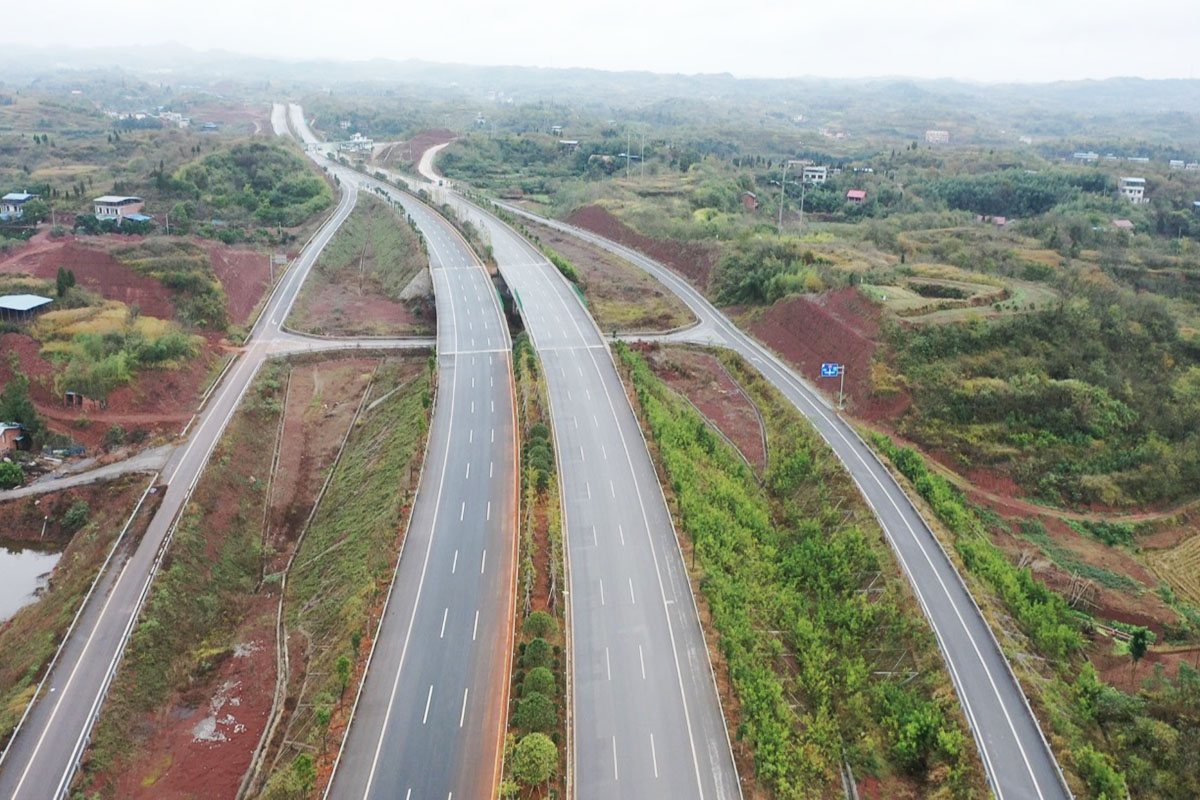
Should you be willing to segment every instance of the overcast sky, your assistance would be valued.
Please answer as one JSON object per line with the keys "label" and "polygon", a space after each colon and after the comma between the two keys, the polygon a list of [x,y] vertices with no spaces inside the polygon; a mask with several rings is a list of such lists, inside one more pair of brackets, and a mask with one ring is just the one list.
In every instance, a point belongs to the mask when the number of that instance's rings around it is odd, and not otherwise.
{"label": "overcast sky", "polygon": [[146,3],[59,0],[50,6],[26,1],[5,4],[0,44],[75,46],[181,43],[200,50],[217,48],[282,57],[320,56],[351,60],[376,57],[415,58],[447,62],[683,72],[731,72],[740,76],[803,76],[855,77],[885,75],[958,78],[985,81],[1039,81],[1120,76],[1200,78],[1200,3],[1195,0],[1010,0],[986,2],[975,0],[854,0],[814,3],[797,0],[612,0],[584,3],[573,0],[425,0],[366,0],[316,3],[309,0],[162,0]]}

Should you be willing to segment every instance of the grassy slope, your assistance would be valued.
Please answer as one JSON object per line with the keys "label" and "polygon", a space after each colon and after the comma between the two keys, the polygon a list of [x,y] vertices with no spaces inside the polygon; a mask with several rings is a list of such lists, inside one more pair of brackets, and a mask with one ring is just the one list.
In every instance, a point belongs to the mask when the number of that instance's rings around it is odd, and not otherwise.
{"label": "grassy slope", "polygon": [[[421,456],[420,447],[428,426],[429,372],[421,372],[369,412],[365,411],[349,440],[337,471],[295,559],[289,578],[285,603],[288,629],[309,642],[306,663],[291,668],[306,673],[303,683],[287,700],[296,710],[288,724],[289,745],[274,757],[275,768],[262,797],[291,797],[297,788],[296,756],[313,752],[331,758],[336,751],[336,739],[329,727],[343,727],[360,673],[360,656],[365,657],[380,603],[386,591],[399,550]],[[376,400],[392,389],[401,373],[398,364],[384,364],[377,373],[373,395]],[[355,681],[343,691],[335,662],[343,656],[353,661]],[[322,723],[321,708],[329,713],[328,721]],[[356,633],[361,639],[357,651],[353,644]]]}
{"label": "grassy slope", "polygon": [[288,323],[303,331],[326,334],[349,335],[360,333],[379,335],[409,333],[418,328],[423,331],[429,329],[433,319],[430,313],[427,323],[418,325],[379,322],[367,319],[349,319],[337,308],[323,312],[313,308],[315,298],[327,284],[335,284],[348,294],[368,296],[400,303],[400,294],[410,281],[427,263],[418,235],[381,201],[363,193],[356,208],[322,252],[316,264],[316,269],[305,285]]}
{"label": "grassy slope", "polygon": [[[623,348],[620,357],[636,392],[646,428],[678,504],[680,521],[700,557],[700,582],[740,708],[730,724],[739,748],[751,750],[759,790],[782,797],[822,797],[838,789],[840,763],[845,757],[860,780],[868,776],[882,781],[889,796],[967,797],[980,790],[984,778],[932,637],[874,522],[844,472],[812,430],[774,390],[734,359],[730,370],[761,407],[768,426],[772,468],[762,489],[740,459],[710,431],[694,411],[652,374],[640,358]],[[915,671],[915,679],[874,677],[874,670]]]}

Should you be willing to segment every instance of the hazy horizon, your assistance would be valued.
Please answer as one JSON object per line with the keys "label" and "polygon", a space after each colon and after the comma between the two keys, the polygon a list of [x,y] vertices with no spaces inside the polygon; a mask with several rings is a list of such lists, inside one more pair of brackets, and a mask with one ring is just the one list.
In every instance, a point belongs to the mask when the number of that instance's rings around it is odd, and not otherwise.
{"label": "hazy horizon", "polygon": [[832,8],[806,8],[778,0],[750,0],[734,8],[709,0],[645,4],[622,0],[594,7],[521,2],[502,7],[465,0],[455,0],[399,10],[376,0],[364,0],[344,14],[329,13],[327,5],[306,2],[213,0],[201,14],[169,2],[139,13],[97,14],[94,4],[63,0],[49,26],[37,6],[15,5],[5,12],[20,41],[0,42],[2,47],[80,48],[181,45],[197,51],[223,50],[247,55],[290,60],[366,61],[379,58],[488,66],[575,68],[691,75],[729,73],[742,78],[881,78],[953,79],[981,83],[1036,83],[1120,77],[1200,79],[1194,32],[1200,21],[1200,5],[1178,0],[1152,0],[1136,10],[1114,0],[1050,4],[1017,0],[998,10],[993,4],[947,9],[933,0],[898,6],[878,0],[863,0],[849,15]]}

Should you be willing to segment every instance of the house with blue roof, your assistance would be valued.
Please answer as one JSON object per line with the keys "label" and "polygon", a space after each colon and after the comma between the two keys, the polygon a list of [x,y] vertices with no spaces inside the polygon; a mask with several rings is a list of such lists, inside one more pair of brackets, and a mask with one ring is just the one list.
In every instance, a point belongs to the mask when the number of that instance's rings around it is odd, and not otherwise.
{"label": "house with blue roof", "polygon": [[31,200],[36,199],[38,195],[22,191],[20,192],[11,192],[6,194],[0,198],[0,219],[7,221],[17,219],[23,216],[25,204]]}

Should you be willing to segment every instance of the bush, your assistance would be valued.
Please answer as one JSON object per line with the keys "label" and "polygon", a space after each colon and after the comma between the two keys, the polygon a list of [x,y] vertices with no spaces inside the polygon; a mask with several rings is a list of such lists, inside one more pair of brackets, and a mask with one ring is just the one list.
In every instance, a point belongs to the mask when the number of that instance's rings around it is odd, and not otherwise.
{"label": "bush", "polygon": [[545,667],[536,667],[525,676],[522,686],[522,695],[527,697],[534,693],[538,693],[553,698],[557,693],[557,682],[551,670]]}
{"label": "bush", "polygon": [[0,462],[0,489],[10,489],[22,484],[24,479],[24,475],[23,471],[19,465],[11,462]]}
{"label": "bush", "polygon": [[543,638],[537,637],[526,643],[521,660],[522,665],[528,669],[539,667],[548,667],[551,661],[552,651],[548,642]]}
{"label": "bush", "polygon": [[520,783],[529,786],[539,785],[549,780],[557,771],[559,757],[558,749],[550,738],[540,733],[534,733],[523,737],[513,750],[510,769],[512,777]]}
{"label": "bush", "polygon": [[519,729],[526,733],[539,732],[549,732],[556,728],[558,722],[556,705],[549,697],[538,692],[526,692],[519,702],[514,717],[514,722]]}
{"label": "bush", "polygon": [[526,635],[535,637],[544,638],[558,633],[558,624],[554,617],[547,612],[539,610],[530,614],[523,623],[522,632]]}
{"label": "bush", "polygon": [[68,532],[73,533],[86,525],[90,517],[90,508],[86,500],[78,499],[69,507],[62,520],[62,525]]}

